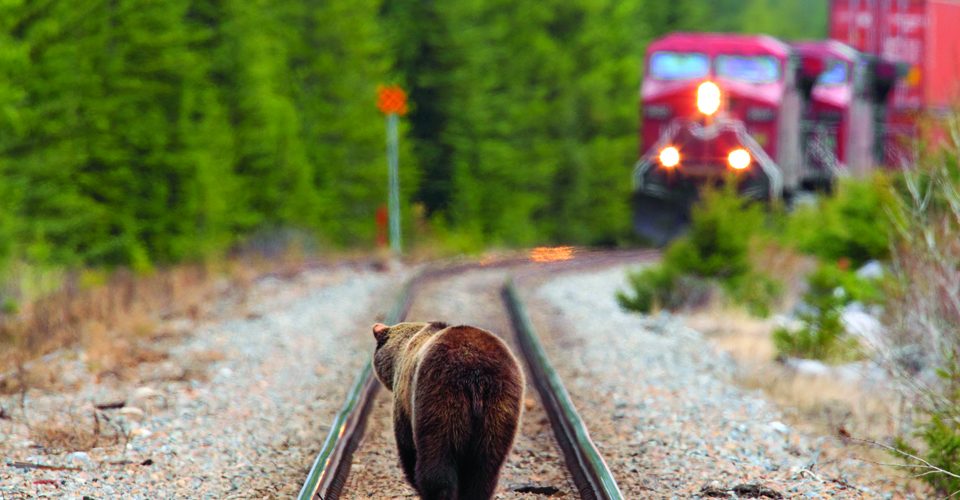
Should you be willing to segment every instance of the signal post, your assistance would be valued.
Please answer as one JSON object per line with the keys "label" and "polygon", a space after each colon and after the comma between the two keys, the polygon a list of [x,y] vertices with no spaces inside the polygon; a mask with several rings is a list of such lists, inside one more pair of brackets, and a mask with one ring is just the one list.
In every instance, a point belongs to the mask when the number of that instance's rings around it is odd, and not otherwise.
{"label": "signal post", "polygon": [[388,175],[388,201],[390,245],[394,255],[400,255],[402,251],[401,236],[400,211],[398,149],[398,115],[403,115],[407,113],[406,94],[398,85],[378,87],[378,100],[377,105],[380,111],[386,115]]}

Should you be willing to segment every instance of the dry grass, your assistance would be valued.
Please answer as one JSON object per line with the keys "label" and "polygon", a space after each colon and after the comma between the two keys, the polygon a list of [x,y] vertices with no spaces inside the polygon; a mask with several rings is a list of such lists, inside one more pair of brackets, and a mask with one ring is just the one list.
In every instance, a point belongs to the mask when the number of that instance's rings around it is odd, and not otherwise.
{"label": "dry grass", "polygon": [[776,361],[776,350],[771,338],[776,323],[772,320],[762,320],[751,317],[745,312],[714,307],[690,314],[687,321],[689,326],[702,332],[721,349],[729,353],[738,364],[738,382],[744,387],[761,390],[780,406],[791,419],[791,424],[834,436],[841,428],[855,435],[882,440],[895,435],[903,418],[903,409],[895,392],[881,393],[875,390],[866,390],[854,381],[839,379],[835,376],[801,373]]}
{"label": "dry grass", "polygon": [[48,451],[53,453],[80,451],[86,451],[96,447],[118,445],[129,439],[128,430],[104,413],[91,408],[84,416],[80,416],[71,410],[45,420],[29,422],[30,439]]}
{"label": "dry grass", "polygon": [[38,372],[43,372],[45,363],[29,362],[47,353],[66,346],[78,345],[84,350],[88,366],[95,372],[110,372],[121,374],[127,369],[140,363],[161,359],[166,355],[146,346],[160,319],[181,316],[199,318],[216,292],[216,285],[221,275],[212,273],[204,266],[190,265],[141,276],[125,271],[117,271],[102,284],[84,285],[82,273],[69,277],[60,290],[25,306],[17,316],[4,318],[0,324],[0,338],[11,339],[0,358],[0,366],[16,367],[18,382],[11,382],[0,374],[0,391],[8,393],[20,390],[19,385],[27,384],[32,388]]}
{"label": "dry grass", "polygon": [[800,253],[790,248],[769,242],[758,242],[751,250],[751,259],[758,270],[776,278],[783,283],[783,295],[780,301],[784,309],[792,308],[800,299],[806,290],[805,277],[816,268],[817,263],[815,258]]}
{"label": "dry grass", "polygon": [[49,451],[60,452],[86,451],[98,446],[100,439],[99,433],[95,432],[94,428],[77,422],[67,423],[56,421],[47,421],[31,425],[30,439]]}
{"label": "dry grass", "polygon": [[[296,246],[279,255],[242,254],[223,260],[202,264],[186,264],[141,275],[122,269],[109,274],[91,271],[58,274],[61,285],[45,284],[43,297],[23,305],[16,314],[0,314],[0,389],[0,394],[16,393],[28,388],[47,388],[56,384],[56,372],[40,361],[43,356],[65,347],[79,347],[90,370],[99,375],[129,376],[139,364],[166,360],[168,354],[157,346],[167,340],[174,341],[187,333],[181,328],[171,326],[171,319],[184,318],[194,321],[207,317],[216,298],[225,294],[233,297],[234,313],[241,317],[247,313],[249,291],[258,279],[267,276],[283,279],[294,278],[308,268],[353,264],[367,265],[385,262],[389,255],[364,252],[331,253],[309,257]],[[209,360],[189,360],[188,372],[195,375],[192,368],[215,360],[216,355],[210,353]]]}
{"label": "dry grass", "polygon": [[[890,454],[877,447],[866,446],[846,440],[847,435],[883,443],[900,434],[902,427],[909,419],[909,408],[896,392],[870,390],[853,381],[831,376],[801,373],[776,361],[776,350],[771,339],[775,321],[757,319],[740,310],[730,310],[715,306],[707,310],[691,313],[687,322],[689,326],[702,332],[721,349],[729,353],[737,363],[736,382],[742,387],[761,391],[782,410],[787,424],[800,430],[821,435],[834,436],[855,447],[848,451],[843,451],[840,457],[821,457],[825,459],[854,459],[881,464],[892,462]],[[895,467],[886,467],[883,472],[919,498],[927,496],[931,493],[914,478]]]}
{"label": "dry grass", "polygon": [[156,346],[159,340],[180,338],[184,333],[170,328],[165,320],[181,317],[195,321],[207,316],[209,307],[219,294],[235,294],[238,308],[245,308],[248,291],[259,277],[270,274],[282,278],[294,277],[307,266],[314,264],[297,255],[278,259],[245,257],[209,264],[187,264],[141,276],[122,269],[108,276],[89,271],[68,274],[59,289],[23,306],[16,315],[0,315],[0,366],[13,370],[0,370],[0,394],[12,394],[28,388],[52,387],[57,374],[37,359],[58,349],[71,346],[79,347],[90,370],[99,375],[108,374],[123,378],[140,363],[163,361],[168,355]]}

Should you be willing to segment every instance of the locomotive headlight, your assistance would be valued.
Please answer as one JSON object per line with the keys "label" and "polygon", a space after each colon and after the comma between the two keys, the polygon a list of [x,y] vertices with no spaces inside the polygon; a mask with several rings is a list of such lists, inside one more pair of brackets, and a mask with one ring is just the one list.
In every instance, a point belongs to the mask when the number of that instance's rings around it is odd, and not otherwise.
{"label": "locomotive headlight", "polygon": [[668,146],[661,150],[659,156],[659,160],[662,166],[666,168],[672,168],[678,165],[680,161],[680,155],[678,149],[672,146]]}
{"label": "locomotive headlight", "polygon": [[697,90],[697,107],[700,112],[708,116],[712,115],[719,110],[721,101],[721,93],[719,87],[713,82],[707,81],[700,84]]}
{"label": "locomotive headlight", "polygon": [[742,170],[747,168],[751,162],[751,157],[748,151],[742,148],[738,148],[730,152],[728,156],[728,163],[734,170]]}

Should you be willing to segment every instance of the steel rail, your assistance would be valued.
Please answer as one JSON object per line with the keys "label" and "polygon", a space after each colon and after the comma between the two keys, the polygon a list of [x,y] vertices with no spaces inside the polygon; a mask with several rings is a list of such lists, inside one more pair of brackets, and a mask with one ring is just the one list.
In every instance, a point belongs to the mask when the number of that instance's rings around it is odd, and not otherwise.
{"label": "steel rail", "polygon": [[[367,362],[348,392],[345,403],[334,419],[322,446],[298,495],[298,499],[303,500],[318,498],[326,500],[338,498],[345,484],[352,462],[352,456],[363,436],[372,404],[380,385],[379,381],[373,376],[372,362]],[[389,325],[402,321],[410,307],[413,287],[418,278],[414,278],[405,285],[394,305],[384,319]]]}
{"label": "steel rail", "polygon": [[[321,448],[298,495],[299,500],[319,499],[332,500],[339,498],[350,470],[353,455],[362,439],[373,402],[381,384],[373,375],[372,364],[367,362],[348,391],[346,400],[334,419]],[[415,289],[424,281],[446,275],[455,274],[472,268],[497,268],[529,262],[528,257],[508,257],[485,264],[474,262],[455,262],[448,265],[423,270],[407,282],[384,321],[389,324],[399,323],[405,319],[411,305]]]}
{"label": "steel rail", "polygon": [[[373,375],[371,363],[366,363],[348,392],[346,400],[331,426],[298,496],[300,500],[318,499],[333,500],[339,498],[349,474],[353,456],[363,436],[376,394],[381,384]],[[424,269],[407,282],[389,313],[384,317],[384,323],[395,324],[404,320],[411,306],[415,290],[425,281],[474,269],[489,269],[509,267],[532,263],[529,257],[511,256],[484,263],[474,262],[454,262],[444,266]],[[555,402],[552,407],[546,403],[547,397],[543,397],[555,433],[560,441],[560,433],[573,431],[575,437],[577,428],[569,423],[561,431],[560,422],[578,422],[582,432],[580,438],[589,443],[589,436],[555,373],[550,367],[549,372],[557,379],[556,384],[562,391],[562,397],[575,419],[571,420],[571,416],[559,416],[564,406]],[[588,460],[591,455],[584,453],[582,444],[577,447],[562,449],[568,465],[582,495],[586,491],[580,485],[599,481],[591,475],[578,481],[576,469],[571,464]],[[587,261],[580,263],[573,261],[552,263],[548,266],[554,270],[568,270],[584,265],[594,265],[598,262],[611,260],[610,252],[585,251],[579,258]],[[621,252],[614,260],[639,257],[644,260],[651,252]],[[617,496],[594,496],[584,495],[584,498],[613,499],[621,498],[611,475],[608,482]],[[535,333],[525,335],[532,338],[541,354],[541,359],[547,361]],[[528,325],[527,332],[534,332],[524,310],[520,309]],[[515,308],[507,301],[511,316],[516,317]],[[592,443],[593,456],[603,462]],[[523,352],[532,371],[535,365]],[[537,382],[538,391],[543,395],[542,382]],[[552,411],[553,407],[560,408],[560,411]],[[517,337],[521,339],[525,336],[518,333]],[[538,379],[544,375],[534,375]],[[606,484],[601,479],[598,484]]]}
{"label": "steel rail", "polygon": [[532,374],[534,384],[546,409],[559,445],[564,454],[567,466],[583,499],[618,500],[623,497],[609,468],[590,438],[586,426],[578,413],[558,375],[551,365],[541,344],[532,322],[520,297],[512,278],[503,288],[503,293],[524,359]]}

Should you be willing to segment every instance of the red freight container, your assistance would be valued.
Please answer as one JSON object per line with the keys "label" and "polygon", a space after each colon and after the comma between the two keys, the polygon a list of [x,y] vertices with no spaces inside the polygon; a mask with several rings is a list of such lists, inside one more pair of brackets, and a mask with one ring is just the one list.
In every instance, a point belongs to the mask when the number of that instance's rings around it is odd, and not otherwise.
{"label": "red freight container", "polygon": [[864,52],[877,55],[888,60],[905,63],[909,66],[908,74],[900,81],[891,99],[891,107],[895,112],[941,109],[956,103],[960,95],[960,0],[831,0],[830,38],[844,42]]}
{"label": "red freight container", "polygon": [[[897,84],[889,101],[890,108],[886,118],[885,158],[888,165],[903,165],[911,162],[912,150],[903,142],[917,137],[917,116],[924,111],[941,112],[951,106],[960,104],[960,0],[831,0],[829,37],[844,42],[864,52],[877,55],[887,60],[907,64],[907,73]],[[934,130],[931,139],[936,141],[941,134]]]}

